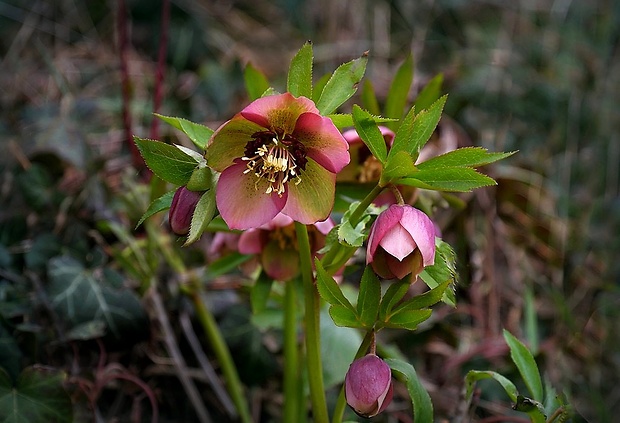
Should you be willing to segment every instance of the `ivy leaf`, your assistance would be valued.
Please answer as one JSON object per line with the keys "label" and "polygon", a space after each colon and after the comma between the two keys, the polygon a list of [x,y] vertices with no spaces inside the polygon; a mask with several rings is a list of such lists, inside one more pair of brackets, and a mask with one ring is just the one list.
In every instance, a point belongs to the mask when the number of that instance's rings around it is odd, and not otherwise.
{"label": "ivy leaf", "polygon": [[264,73],[252,65],[252,63],[248,63],[244,70],[244,81],[247,93],[250,101],[254,101],[262,96],[264,92],[270,88],[269,82]]}
{"label": "ivy leaf", "polygon": [[187,183],[197,165],[197,161],[189,155],[172,145],[164,143],[159,141],[144,139],[134,136],[134,140],[139,149],[141,154],[147,165],[153,172],[156,175],[165,181],[175,185],[181,186]]}
{"label": "ivy leaf", "polygon": [[443,82],[443,74],[441,73],[431,79],[423,88],[417,96],[415,100],[414,105],[416,110],[423,110],[429,108],[440,96],[441,89]]}
{"label": "ivy leaf", "polygon": [[503,334],[504,338],[510,349],[510,354],[513,361],[517,367],[529,391],[535,400],[541,401],[543,398],[543,389],[539,371],[535,360],[529,349],[508,331],[504,329]]}
{"label": "ivy leaf", "polygon": [[477,172],[475,169],[466,167],[451,167],[447,168],[443,168],[423,170],[419,170],[409,177],[398,179],[399,184],[417,187],[430,190],[454,192],[468,192],[481,187],[496,185],[496,181],[488,176]]}
{"label": "ivy leaf", "polygon": [[399,374],[403,377],[412,402],[415,421],[417,423],[433,423],[434,419],[433,405],[430,396],[422,384],[418,377],[414,367],[408,363],[397,359],[389,358],[384,360],[393,371]]}
{"label": "ivy leaf", "polygon": [[68,423],[73,422],[73,411],[71,399],[63,387],[63,383],[66,378],[65,373],[38,367],[28,367],[22,371],[14,386],[6,372],[0,367],[0,421],[7,423],[45,422]]}
{"label": "ivy leaf", "polygon": [[387,157],[387,148],[385,140],[371,114],[361,109],[358,105],[354,105],[352,112],[353,121],[358,134],[374,156],[383,164],[385,164]]}
{"label": "ivy leaf", "polygon": [[368,58],[367,52],[359,58],[343,64],[336,69],[325,85],[317,102],[316,105],[322,115],[327,115],[332,113],[355,93],[358,85],[364,75]]}
{"label": "ivy leaf", "polygon": [[155,113],[155,116],[185,133],[190,139],[199,149],[204,150],[207,143],[214,131],[206,126],[201,124],[196,123],[183,118],[165,116],[160,114]]}
{"label": "ivy leaf", "polygon": [[514,154],[516,152],[498,153],[489,153],[486,148],[478,147],[465,147],[437,156],[417,165],[419,170],[427,170],[458,167],[477,167],[492,163],[499,160],[506,158]]}
{"label": "ivy leaf", "polygon": [[312,97],[312,81],[313,53],[312,44],[307,41],[293,58],[290,65],[287,82],[287,89],[294,97],[304,96],[311,99]]}
{"label": "ivy leaf", "polygon": [[[408,96],[413,79],[414,72],[413,59],[412,55],[409,55],[405,61],[401,65],[398,69],[389,89],[386,100],[384,114],[388,117],[399,119],[401,119],[403,115],[403,111],[408,101]],[[394,131],[398,126],[398,122],[387,123],[387,126]]]}
{"label": "ivy leaf", "polygon": [[183,244],[186,246],[191,244],[199,239],[204,231],[215,215],[216,209],[215,190],[211,189],[212,190],[205,191],[198,202],[191,220],[190,229],[186,242]]}
{"label": "ivy leaf", "polygon": [[367,328],[372,328],[376,321],[379,309],[381,294],[381,287],[379,279],[370,266],[367,266],[364,271],[361,280],[357,304],[357,313],[363,326]]}
{"label": "ivy leaf", "polygon": [[164,194],[152,202],[149,206],[136,225],[136,229],[147,219],[157,213],[170,208],[174,194],[176,190],[172,190]]}

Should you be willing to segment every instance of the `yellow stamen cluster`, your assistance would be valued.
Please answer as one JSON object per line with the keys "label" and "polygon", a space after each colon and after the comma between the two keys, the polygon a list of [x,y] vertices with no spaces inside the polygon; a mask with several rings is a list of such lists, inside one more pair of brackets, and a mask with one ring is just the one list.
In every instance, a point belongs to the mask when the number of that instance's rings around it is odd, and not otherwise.
{"label": "yellow stamen cluster", "polygon": [[286,146],[282,145],[275,136],[269,145],[265,144],[259,147],[253,157],[242,157],[242,160],[247,161],[247,168],[244,172],[244,174],[251,172],[258,178],[255,185],[257,189],[261,178],[267,179],[270,182],[265,194],[277,193],[280,198],[285,191],[285,185],[291,178],[296,185],[300,183],[301,179],[296,171],[297,167],[295,159]]}

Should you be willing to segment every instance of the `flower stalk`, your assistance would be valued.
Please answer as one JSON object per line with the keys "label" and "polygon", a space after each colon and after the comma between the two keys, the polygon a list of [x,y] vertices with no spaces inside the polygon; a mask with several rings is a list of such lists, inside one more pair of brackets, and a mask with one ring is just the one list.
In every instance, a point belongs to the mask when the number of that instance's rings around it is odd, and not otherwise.
{"label": "flower stalk", "polygon": [[285,282],[284,311],[284,352],[285,362],[283,387],[284,393],[284,421],[289,422],[296,421],[299,414],[300,403],[299,402],[298,387],[300,383],[299,348],[297,340],[297,301],[295,281],[292,280]]}

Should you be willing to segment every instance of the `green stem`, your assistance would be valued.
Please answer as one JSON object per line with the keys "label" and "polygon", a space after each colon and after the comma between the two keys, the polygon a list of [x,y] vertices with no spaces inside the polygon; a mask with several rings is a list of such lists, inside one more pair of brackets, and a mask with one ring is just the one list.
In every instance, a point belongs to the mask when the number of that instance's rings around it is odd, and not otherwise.
{"label": "green stem", "polygon": [[299,404],[298,388],[300,379],[297,335],[296,292],[295,281],[289,281],[285,283],[284,310],[284,364],[284,422],[293,422],[297,420]]}
{"label": "green stem", "polygon": [[302,278],[304,289],[305,317],[304,315],[306,356],[312,410],[315,423],[329,423],[323,378],[320,344],[320,303],[317,289],[315,287],[312,272],[312,258],[307,227],[299,222],[295,222],[296,232],[299,250]]}
{"label": "green stem", "polygon": [[[343,384],[339,394],[332,419],[332,423],[341,423],[343,418],[346,407],[345,388]],[[355,356],[354,360],[358,359],[365,355],[372,342],[374,338],[374,330],[372,330],[367,332],[365,337],[362,342]]]}
{"label": "green stem", "polygon": [[192,300],[198,318],[203,328],[209,342],[215,354],[222,371],[230,396],[235,405],[243,423],[252,423],[247,403],[243,392],[243,388],[229,350],[220,331],[215,319],[206,306],[200,294],[200,289],[195,285],[192,290],[188,293]]}

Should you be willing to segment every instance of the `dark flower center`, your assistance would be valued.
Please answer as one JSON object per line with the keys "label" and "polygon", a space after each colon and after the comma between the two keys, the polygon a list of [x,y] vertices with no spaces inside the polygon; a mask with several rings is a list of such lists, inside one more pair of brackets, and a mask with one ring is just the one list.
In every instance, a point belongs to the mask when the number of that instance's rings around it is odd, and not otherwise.
{"label": "dark flower center", "polygon": [[246,144],[242,160],[247,161],[247,168],[244,173],[253,172],[257,178],[256,189],[261,178],[266,179],[269,183],[266,194],[277,193],[280,197],[284,193],[286,184],[290,181],[298,185],[301,181],[300,173],[305,169],[307,162],[305,146],[290,135],[279,130],[275,131],[263,131],[254,133],[251,140]]}

